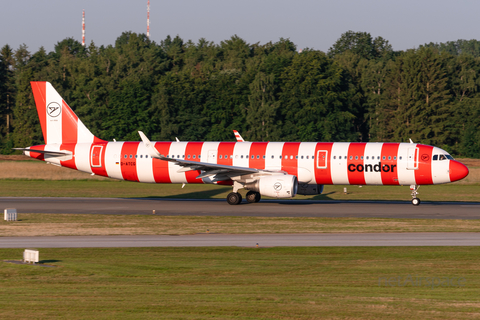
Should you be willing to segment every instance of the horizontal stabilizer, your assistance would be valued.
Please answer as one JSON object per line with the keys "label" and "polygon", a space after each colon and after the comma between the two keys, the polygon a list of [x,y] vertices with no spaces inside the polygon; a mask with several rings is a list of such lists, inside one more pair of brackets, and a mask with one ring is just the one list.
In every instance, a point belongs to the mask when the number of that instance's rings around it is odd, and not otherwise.
{"label": "horizontal stabilizer", "polygon": [[37,153],[46,154],[54,156],[65,156],[72,155],[72,153],[68,151],[55,151],[41,150],[25,148],[12,148],[13,150],[17,150],[25,152],[33,152]]}

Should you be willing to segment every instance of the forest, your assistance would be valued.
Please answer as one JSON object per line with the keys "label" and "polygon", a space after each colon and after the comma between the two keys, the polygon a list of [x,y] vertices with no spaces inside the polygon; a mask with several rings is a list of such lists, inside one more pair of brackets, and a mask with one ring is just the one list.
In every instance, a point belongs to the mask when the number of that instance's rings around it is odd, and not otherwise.
{"label": "forest", "polygon": [[12,154],[13,148],[44,144],[29,81],[50,81],[94,135],[106,140],[140,140],[137,131],[142,129],[152,140],[165,141],[179,139],[183,141],[234,141],[233,129],[238,130],[247,141],[320,141],[407,142],[411,139],[415,142],[438,146],[457,156],[480,157],[480,42],[476,40],[460,40],[443,43],[429,43],[406,51],[394,51],[388,41],[380,37],[373,38],[368,32],[347,31],[325,52],[306,48],[301,50],[290,40],[281,38],[276,42],[250,44],[236,35],[217,44],[201,39],[196,43],[169,36],[158,44],[148,39],[145,34],[123,32],[113,45],[97,46],[92,42],[85,47],[71,37],[58,42],[51,53],[42,48],[32,53],[24,44],[15,49],[6,44],[0,50],[0,154]]}

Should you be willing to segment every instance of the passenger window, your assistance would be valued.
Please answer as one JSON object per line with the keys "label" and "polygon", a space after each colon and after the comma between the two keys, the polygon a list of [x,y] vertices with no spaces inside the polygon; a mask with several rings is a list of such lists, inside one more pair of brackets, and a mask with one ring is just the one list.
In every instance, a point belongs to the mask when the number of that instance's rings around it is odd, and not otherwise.
{"label": "passenger window", "polygon": [[[333,156],[333,159],[336,159],[336,156]],[[303,160],[303,155],[302,158]]]}
{"label": "passenger window", "polygon": [[226,155],[225,154],[224,159],[228,159],[228,155]]}
{"label": "passenger window", "polygon": [[187,158],[190,159],[190,155],[189,154]]}
{"label": "passenger window", "polygon": [[124,156],[125,160],[127,157],[126,153]]}
{"label": "passenger window", "polygon": [[361,156],[361,160],[365,159],[363,158],[365,157]]}
{"label": "passenger window", "polygon": [[245,156],[241,155],[241,159],[243,159],[243,157]]}
{"label": "passenger window", "polygon": [[230,159],[233,159],[233,155],[230,155]]}
{"label": "passenger window", "polygon": [[315,156],[312,156],[312,159],[315,159]]}
{"label": "passenger window", "polygon": [[304,159],[304,156],[302,154],[301,159]]}
{"label": "passenger window", "polygon": [[143,155],[140,155],[140,158],[143,158]]}
{"label": "passenger window", "polygon": [[293,159],[293,155],[291,155],[290,157],[291,161]]}
{"label": "passenger window", "polygon": [[198,155],[198,158],[201,159],[201,155]]}
{"label": "passenger window", "polygon": [[358,160],[358,156],[355,156],[355,160]]}
{"label": "passenger window", "polygon": [[193,155],[193,159],[196,159],[196,155]]}
{"label": "passenger window", "polygon": [[350,160],[354,159],[353,158],[353,156],[350,156]]}
{"label": "passenger window", "polygon": [[254,155],[253,156],[252,154],[251,159],[254,159]]}
{"label": "passenger window", "polygon": [[273,156],[272,154],[271,159],[274,159],[274,155]]}
{"label": "passenger window", "polygon": [[385,160],[387,158],[384,156],[383,155],[382,160]]}
{"label": "passenger window", "polygon": [[219,158],[222,159],[222,155],[219,155]]}
{"label": "passenger window", "polygon": [[131,160],[133,158],[132,154],[130,154],[129,157]]}
{"label": "passenger window", "polygon": [[286,154],[284,158],[287,159],[288,159],[288,156]]}
{"label": "passenger window", "polygon": [[261,156],[257,155],[257,159],[261,158],[259,157]]}
{"label": "passenger window", "polygon": [[391,156],[388,156],[388,160],[391,160]]}
{"label": "passenger window", "polygon": [[265,159],[266,157],[264,154],[262,158]]}
{"label": "passenger window", "polygon": [[307,154],[306,159],[309,159],[309,156]]}
{"label": "passenger window", "polygon": [[402,156],[399,156],[399,160],[402,160]]}
{"label": "passenger window", "polygon": [[396,156],[395,155],[393,159],[396,160]]}
{"label": "passenger window", "polygon": [[366,156],[366,160],[369,160],[369,156]]}

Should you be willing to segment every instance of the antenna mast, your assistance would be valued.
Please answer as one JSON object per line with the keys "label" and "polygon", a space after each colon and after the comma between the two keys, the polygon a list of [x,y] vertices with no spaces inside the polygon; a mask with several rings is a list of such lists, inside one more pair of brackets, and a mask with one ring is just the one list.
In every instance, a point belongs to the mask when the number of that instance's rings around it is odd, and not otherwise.
{"label": "antenna mast", "polygon": [[150,23],[149,19],[150,7],[150,0],[148,0],[147,7],[147,39],[150,39]]}
{"label": "antenna mast", "polygon": [[85,46],[85,10],[83,10],[82,23],[82,46],[86,47]]}

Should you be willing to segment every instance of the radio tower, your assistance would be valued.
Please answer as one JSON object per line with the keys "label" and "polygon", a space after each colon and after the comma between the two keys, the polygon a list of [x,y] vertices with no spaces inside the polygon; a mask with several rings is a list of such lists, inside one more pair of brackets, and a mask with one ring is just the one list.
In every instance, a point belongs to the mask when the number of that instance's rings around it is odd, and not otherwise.
{"label": "radio tower", "polygon": [[83,10],[82,23],[82,46],[86,47],[85,46],[85,10]]}
{"label": "radio tower", "polygon": [[147,39],[151,38],[150,37],[150,32],[149,34],[150,26],[149,28],[150,23],[149,19],[150,7],[150,0],[148,0],[147,7]]}

